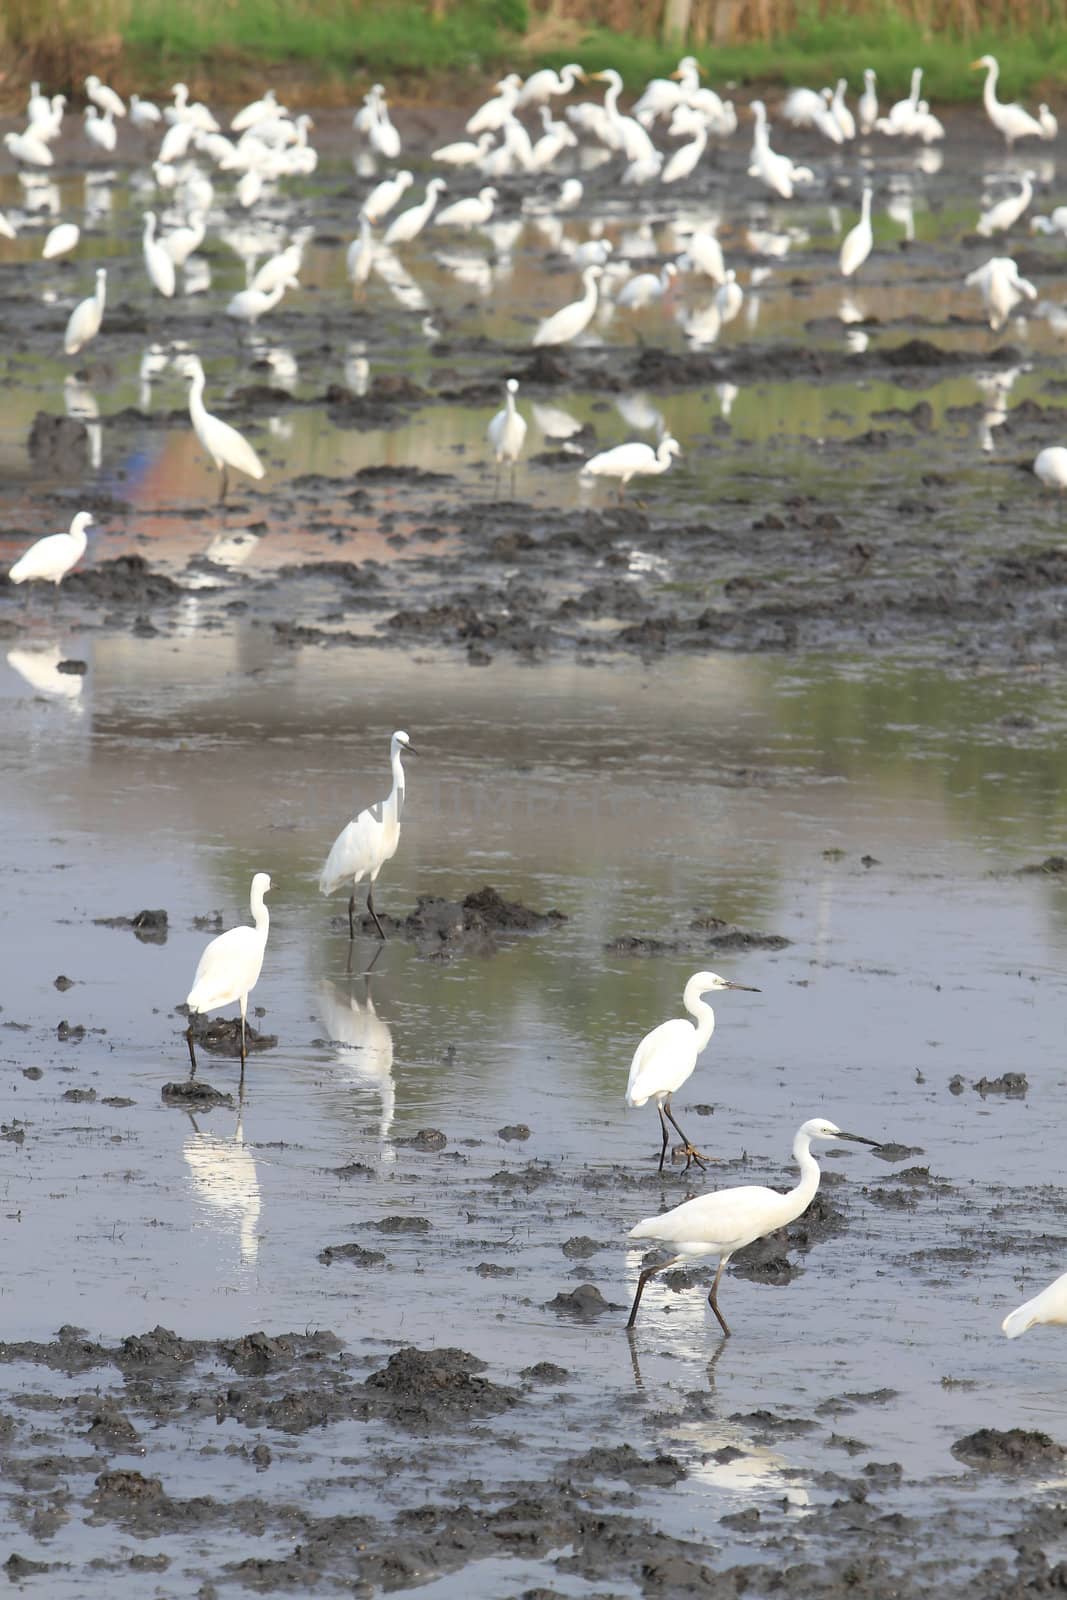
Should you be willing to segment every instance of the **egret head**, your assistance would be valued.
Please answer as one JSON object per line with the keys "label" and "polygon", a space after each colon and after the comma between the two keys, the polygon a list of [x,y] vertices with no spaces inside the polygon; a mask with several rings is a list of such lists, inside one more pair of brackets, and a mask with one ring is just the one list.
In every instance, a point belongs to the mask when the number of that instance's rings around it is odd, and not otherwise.
{"label": "egret head", "polygon": [[[680,445],[676,439],[669,435],[661,439],[658,449],[672,458],[679,456],[683,453]],[[714,979],[714,987],[737,988],[746,988],[747,986],[727,982],[710,973],[709,976]],[[751,992],[759,992],[757,989]]]}
{"label": "egret head", "polygon": [[[704,971],[693,976],[686,987],[694,987],[700,993],[728,990],[741,990],[747,992],[761,992],[756,988],[728,980],[715,973]],[[674,451],[680,453],[677,443],[672,439],[666,439],[661,442],[661,448],[668,444],[674,445]]]}
{"label": "egret head", "polygon": [[410,743],[410,738],[407,732],[402,730],[398,730],[392,735],[391,750],[394,755],[400,752],[407,754],[419,754]]}
{"label": "egret head", "polygon": [[880,1148],[880,1143],[863,1136],[841,1130],[837,1125],[823,1117],[816,1117],[805,1122],[798,1132],[809,1139],[840,1140],[863,1143],[875,1148]]}
{"label": "egret head", "polygon": [[251,895],[253,899],[261,899],[272,887],[272,882],[268,873],[258,872],[253,877],[251,888]]}
{"label": "egret head", "polygon": [[509,393],[514,394],[518,392],[519,386],[518,380],[514,378],[509,378],[506,384],[506,388]]}
{"label": "egret head", "polygon": [[86,512],[80,512],[73,518],[70,530],[71,534],[76,536],[82,534],[92,525],[94,520],[91,514]]}
{"label": "egret head", "polygon": [[970,70],[977,70],[995,68],[997,64],[995,58],[989,55],[984,55],[970,64]]}

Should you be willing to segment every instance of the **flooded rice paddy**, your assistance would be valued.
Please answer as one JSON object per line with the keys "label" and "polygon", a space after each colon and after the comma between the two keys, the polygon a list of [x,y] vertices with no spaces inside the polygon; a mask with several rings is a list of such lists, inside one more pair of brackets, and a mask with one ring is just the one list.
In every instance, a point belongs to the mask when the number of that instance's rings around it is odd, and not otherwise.
{"label": "flooded rice paddy", "polygon": [[[5,779],[2,1011],[0,1546],[12,1584],[50,1595],[365,1594],[411,1587],[434,1597],[1020,1594],[1061,1584],[1067,1532],[1063,1347],[1054,1329],[1004,1342],[1000,1317],[1067,1265],[1062,1178],[1065,855],[1062,511],[1026,470],[1037,448],[1063,439],[1061,251],[1053,240],[1011,241],[1041,299],[993,336],[961,280],[990,251],[971,236],[983,170],[1006,169],[976,124],[961,116],[933,173],[902,148],[874,147],[876,254],[845,298],[832,263],[856,207],[861,158],[822,156],[812,197],[772,208],[745,184],[737,139],[687,192],[625,198],[605,171],[556,236],[504,185],[503,232],[451,245],[431,233],[353,297],[343,259],[364,190],[334,129],[317,177],[270,200],[253,243],[262,256],[299,226],[311,230],[300,284],[250,345],[219,314],[246,271],[224,236],[251,225],[220,205],[195,295],[149,302],[139,256],[140,173],[64,170],[46,204],[89,221],[77,262],[42,266],[32,226],[2,250],[1,556],[88,506],[100,522],[86,561],[54,597],[0,588],[0,753]],[[634,1221],[719,1183],[790,1183],[794,1127],[818,1112],[888,1145],[829,1149],[812,1212],[730,1265],[720,1294],[735,1336],[720,1340],[702,1266],[652,1282],[632,1340],[622,1330],[644,1255],[625,1239]],[[533,359],[529,335],[576,281],[559,246],[601,221],[622,255],[672,256],[689,223],[713,216],[748,294],[740,316],[709,341],[691,279],[662,309],[604,321],[587,344]],[[239,1062],[203,1051],[198,1078],[218,1092],[194,1107],[164,1090],[188,1078],[181,1002],[209,934],[243,918],[252,871],[272,873],[270,939],[253,1024],[276,1043]],[[703,966],[761,990],[721,996],[715,1037],[676,1107],[716,1166],[658,1176],[656,1114],[621,1104],[631,1051]],[[413,737],[402,843],[375,896],[399,926],[382,953],[315,890],[323,856],[347,815],[385,792],[389,733]],[[169,355],[179,340],[204,356],[210,405],[248,431],[269,472],[219,507]],[[682,441],[682,461],[620,508],[577,484],[585,455],[664,426]],[[72,364],[59,360],[62,326],[97,257],[118,264],[103,336]],[[512,372],[532,428],[513,494],[485,458],[484,429]],[[983,1427],[1033,1433],[1009,1474],[993,1443],[954,1450]],[[538,428],[534,406],[565,408],[582,426],[575,455]],[[553,918],[526,932],[504,929],[485,888]],[[8,176],[0,204],[32,204]]]}

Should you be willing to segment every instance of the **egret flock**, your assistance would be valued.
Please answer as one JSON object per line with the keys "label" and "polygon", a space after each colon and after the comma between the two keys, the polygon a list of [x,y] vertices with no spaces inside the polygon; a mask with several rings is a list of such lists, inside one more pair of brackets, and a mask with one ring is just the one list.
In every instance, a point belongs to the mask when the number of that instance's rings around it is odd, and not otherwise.
{"label": "egret flock", "polygon": [[[431,229],[480,230],[501,216],[503,178],[560,172],[561,188],[547,209],[555,218],[581,207],[584,184],[564,167],[579,144],[617,161],[619,186],[681,185],[698,172],[713,143],[735,137],[747,112],[702,83],[703,66],[687,55],[671,78],[652,81],[627,114],[621,108],[623,79],[612,69],[589,73],[580,65],[506,76],[466,121],[466,136],[433,150],[431,162],[447,176],[431,176],[415,205],[396,211],[416,180],[412,169],[396,167],[403,147],[382,84],[373,84],[354,117],[354,133],[383,174],[364,197],[345,261],[355,293],[392,253]],[[160,199],[143,214],[143,264],[152,292],[167,301],[183,291],[183,276],[224,212],[220,187],[233,180],[232,205],[251,213],[266,193],[317,168],[309,117],[291,115],[270,90],[222,125],[181,83],[163,108],[135,95],[127,102],[92,75],[85,80],[84,135],[105,155],[123,143],[160,141],[150,167]],[[669,1256],[641,1270],[627,1326],[632,1330],[647,1283],[669,1264],[712,1256],[718,1262],[708,1301],[725,1337],[730,1331],[717,1300],[722,1272],[734,1252],[799,1218],[816,1194],[821,1172],[811,1150],[813,1141],[880,1142],[818,1116],[803,1122],[792,1143],[800,1180],[787,1193],[752,1185],[701,1194],[633,1226],[629,1237],[665,1246]],[[847,103],[848,85],[790,91],[774,125],[763,100],[751,101],[752,145],[748,176],[772,196],[786,200],[815,181],[814,171],[773,146],[787,129],[809,128],[835,147],[878,137],[938,144],[946,130],[922,97],[922,69],[916,67],[908,96],[881,111],[875,71],[868,68],[854,112]],[[581,292],[539,323],[530,342],[538,349],[582,340],[607,295],[622,312],[656,315],[684,275],[712,282],[719,325],[739,314],[745,294],[713,228],[694,227],[679,258],[652,272],[632,273],[597,230],[572,252]],[[663,1174],[673,1127],[687,1174],[712,1159],[693,1144],[676,1121],[671,1097],[692,1077],[716,1025],[704,994],[754,988],[700,971],[684,986],[683,1005],[694,1020],[672,1019],[653,1029],[635,1049],[624,1098],[630,1108],[656,1102],[662,1138],[658,1171]],[[406,731],[390,739],[391,788],[386,798],[354,815],[330,847],[318,883],[324,897],[347,889],[349,941],[356,942],[356,890],[365,882],[367,911],[381,942],[387,937],[373,900],[379,874],[399,848],[405,792],[404,758],[416,754]],[[190,1066],[195,1071],[194,1019],[237,1003],[243,1084],[248,1000],[261,976],[269,935],[269,874],[257,871],[251,882],[252,926],[237,926],[209,942],[187,995]],[[204,367],[194,350],[174,353],[188,386],[189,419],[197,440],[219,473],[222,499],[231,473],[264,480],[266,467],[241,432],[206,409]],[[68,112],[64,95],[47,96],[34,84],[24,126],[3,139],[27,186],[54,167]],[[253,326],[299,286],[306,235],[295,234],[222,309],[234,323]],[[581,477],[614,479],[621,494],[632,478],[667,473],[683,448],[665,429],[655,446],[636,440],[600,451],[580,464]],[[79,512],[69,528],[35,542],[11,567],[9,581],[59,584],[85,552],[92,516]],[[1035,114],[997,99],[998,62],[983,55],[985,113],[1010,152],[1018,141],[1056,139],[1057,121],[1045,105]],[[1034,291],[1010,256],[992,256],[965,279],[980,294],[994,330]],[[93,292],[76,304],[56,342],[71,357],[107,336],[107,267],[98,267]],[[486,431],[490,456],[514,475],[528,435],[513,376]],[[861,272],[875,250],[870,177],[863,184],[859,218],[840,245],[839,272],[846,280]],[[1009,1339],[1040,1322],[1067,1322],[1067,1274],[1002,1322]],[[976,232],[990,240],[1018,224],[1034,201],[1032,175],[1025,172],[1016,192],[979,215]],[[43,239],[42,259],[76,256],[85,238],[77,223],[59,219]],[[1042,484],[1067,489],[1067,447],[1049,447],[1033,463]],[[563,409],[535,403],[534,422],[557,441],[581,431]],[[1067,233],[1067,206],[1032,221],[1034,231]],[[552,102],[604,85],[602,98],[577,100],[558,118]],[[0,214],[0,237],[17,238],[28,219]]]}

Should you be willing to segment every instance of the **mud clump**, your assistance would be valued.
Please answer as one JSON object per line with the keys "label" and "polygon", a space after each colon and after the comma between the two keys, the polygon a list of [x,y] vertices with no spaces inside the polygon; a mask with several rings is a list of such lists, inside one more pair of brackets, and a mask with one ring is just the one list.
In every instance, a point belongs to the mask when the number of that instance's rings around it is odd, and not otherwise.
{"label": "mud clump", "polygon": [[317,1259],[323,1264],[329,1266],[338,1260],[360,1267],[370,1267],[382,1264],[387,1259],[384,1252],[365,1248],[354,1242],[326,1247],[318,1254]]}
{"label": "mud clump", "polygon": [[1067,1451],[1043,1432],[1015,1428],[1006,1430],[983,1428],[956,1441],[951,1453],[968,1465],[996,1472],[1015,1472],[1038,1471],[1059,1467]]}
{"label": "mud clump", "polygon": [[1025,1074],[1016,1072],[1008,1072],[995,1079],[991,1080],[984,1076],[971,1085],[979,1094],[983,1100],[989,1095],[1000,1095],[1010,1098],[1024,1098],[1028,1091],[1029,1085]]}
{"label": "mud clump", "polygon": [[377,1400],[384,1401],[395,1420],[405,1426],[419,1429],[464,1419],[495,1415],[515,1405],[519,1398],[518,1392],[482,1376],[486,1363],[454,1346],[425,1352],[409,1346],[394,1353],[383,1368],[367,1377],[365,1387]]}
{"label": "mud clump", "polygon": [[142,943],[165,944],[168,934],[168,915],[166,909],[144,909],[131,916],[102,917],[92,919],[95,926],[132,930]]}
{"label": "mud clump", "polygon": [[591,1320],[607,1312],[625,1309],[622,1305],[607,1301],[597,1287],[590,1283],[584,1283],[571,1292],[561,1291],[551,1300],[545,1303],[545,1307],[561,1315],[584,1321]]}
{"label": "mud clump", "polygon": [[1051,855],[1041,862],[1027,864],[1016,870],[1015,876],[1048,875],[1062,875],[1067,874],[1067,857],[1060,855]]}
{"label": "mud clump", "polygon": [[[191,1019],[194,1044],[217,1056],[240,1058],[242,1051],[242,1028],[240,1019],[218,1019],[204,1025],[197,1016]],[[245,1053],[261,1052],[276,1047],[278,1043],[277,1036],[259,1032],[251,1024],[246,1022],[244,1031]]]}
{"label": "mud clump", "polygon": [[97,1449],[123,1451],[135,1450],[140,1443],[140,1436],[132,1423],[113,1403],[105,1401],[92,1416],[84,1437]]}
{"label": "mud clump", "polygon": [[150,1368],[164,1367],[169,1368],[181,1367],[195,1360],[201,1352],[201,1347],[181,1338],[172,1331],[158,1325],[145,1335],[129,1335],[123,1341],[115,1359],[119,1367]]}
{"label": "mud clump", "polygon": [[686,931],[667,936],[633,935],[623,936],[606,944],[605,951],[614,954],[640,956],[646,955],[720,953],[753,950],[780,950],[789,947],[792,941],[781,935],[745,930],[711,914],[698,912],[689,923]]}
{"label": "mud clump", "polygon": [[84,473],[89,463],[89,437],[84,423],[70,417],[38,412],[34,418],[27,443],[29,457],[39,469],[51,476],[61,477],[71,473]]}
{"label": "mud clump", "polygon": [[426,1153],[434,1152],[444,1149],[448,1143],[447,1136],[439,1130],[430,1128],[418,1130],[414,1135],[404,1138],[399,1138],[394,1141],[396,1145]]}
{"label": "mud clump", "polygon": [[644,1458],[629,1444],[613,1447],[595,1447],[566,1464],[566,1470],[577,1476],[598,1476],[622,1479],[635,1486],[671,1487],[687,1476],[686,1470],[675,1457],[662,1453],[650,1458]]}
{"label": "mud clump", "polygon": [[[401,921],[379,912],[382,922],[389,932],[415,943],[421,954],[443,956],[458,953],[491,954],[497,947],[498,936],[545,931],[557,927],[569,919],[556,909],[543,912],[506,900],[491,886],[466,895],[462,903],[435,896],[419,896],[414,911]],[[375,928],[369,915],[362,918],[362,928],[369,933]]]}
{"label": "mud clump", "polygon": [[153,605],[176,603],[186,592],[168,575],[152,571],[143,557],[130,553],[88,568],[80,568],[70,573],[64,581],[65,592],[81,598],[140,608]]}
{"label": "mud clump", "polygon": [[233,1096],[217,1089],[205,1081],[198,1078],[165,1083],[161,1088],[161,1097],[165,1104],[188,1110],[208,1111],[220,1106],[234,1106]]}

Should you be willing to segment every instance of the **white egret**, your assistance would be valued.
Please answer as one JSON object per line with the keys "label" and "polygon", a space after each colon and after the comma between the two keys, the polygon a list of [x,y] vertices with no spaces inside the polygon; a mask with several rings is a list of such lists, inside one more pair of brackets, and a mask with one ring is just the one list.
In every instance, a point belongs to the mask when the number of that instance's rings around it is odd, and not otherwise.
{"label": "white egret", "polygon": [[573,91],[578,80],[585,82],[586,75],[582,67],[574,63],[568,63],[557,72],[548,68],[535,71],[523,84],[516,101],[517,106],[541,106],[551,98],[568,94]]}
{"label": "white egret", "polygon": [[292,240],[286,248],[269,257],[256,271],[248,287],[262,293],[270,293],[277,285],[297,278],[303,263],[304,239],[300,237]]}
{"label": "white egret", "polygon": [[153,210],[144,213],[143,253],[145,268],[150,281],[156,290],[167,299],[173,297],[176,285],[175,263],[165,246],[155,235],[157,219]]}
{"label": "white egret", "polygon": [[365,284],[369,277],[374,259],[376,246],[373,239],[370,219],[364,211],[360,218],[360,235],[349,246],[346,256],[346,268],[349,279],[356,284]]}
{"label": "white egret", "polygon": [[873,129],[878,118],[879,112],[876,84],[876,72],[868,67],[863,73],[864,88],[858,103],[859,125],[861,134],[868,135]]}
{"label": "white egret", "polygon": [[912,132],[914,123],[918,113],[923,72],[921,67],[913,68],[909,96],[893,104],[884,118],[878,118],[876,124],[877,130],[891,136],[908,136]]}
{"label": "white egret", "polygon": [[72,311],[65,330],[64,348],[66,355],[74,355],[95,338],[100,330],[106,302],[107,268],[99,268],[96,273],[96,285],[94,294],[78,303]]}
{"label": "white egret", "polygon": [[206,216],[201,210],[194,210],[189,213],[187,222],[184,226],[173,229],[161,238],[160,242],[169,255],[176,268],[183,268],[189,259],[202,243],[206,233]]}
{"label": "white egret", "polygon": [[518,412],[515,398],[519,387],[518,380],[509,377],[506,384],[506,406],[495,414],[488,425],[487,438],[495,457],[498,473],[502,462],[508,462],[511,467],[513,493],[516,463],[525,442],[527,427],[526,419]]}
{"label": "white egret", "polygon": [[677,273],[677,269],[673,262],[667,262],[659,273],[641,273],[629,279],[618,294],[616,303],[619,307],[634,310],[644,309],[658,301],[664,296]]}
{"label": "white egret", "polygon": [[[692,140],[674,151],[666,161],[658,175],[661,183],[666,184],[682,181],[691,175],[706,151],[708,136],[706,127],[702,125],[695,128]],[[676,129],[672,123],[672,131],[686,131],[684,127]]]}
{"label": "white egret", "polygon": [[658,154],[648,133],[635,118],[622,115],[618,110],[618,100],[623,88],[623,81],[620,74],[613,69],[606,69],[591,76],[609,83],[604,99],[604,108],[611,147],[624,153],[628,162],[632,163],[649,161],[657,158]]}
{"label": "white egret", "polygon": [[97,75],[89,75],[85,80],[85,87],[89,100],[102,111],[114,117],[121,118],[126,116],[126,107],[120,96],[108,86],[103,84]]}
{"label": "white egret", "polygon": [[158,152],[158,162],[166,166],[184,160],[192,143],[196,130],[192,123],[184,122],[172,123],[165,133]]}
{"label": "white egret", "polygon": [[725,263],[721,245],[715,234],[706,229],[700,229],[689,236],[682,264],[689,270],[697,270],[705,274],[717,284],[721,284],[725,277]]}
{"label": "white egret", "polygon": [[651,79],[633,107],[633,115],[646,129],[651,127],[657,118],[665,117],[679,106],[688,103],[691,97],[699,89],[699,77],[703,70],[695,57],[685,56],[669,78]]}
{"label": "white egret", "polygon": [[479,165],[494,143],[494,133],[486,132],[476,141],[458,141],[439,148],[432,153],[431,160],[456,167]]}
{"label": "white egret", "polygon": [[983,92],[983,103],[988,116],[995,129],[1003,135],[1009,151],[1018,139],[1030,137],[1045,137],[1041,123],[1019,105],[1001,103],[995,95],[999,74],[999,65],[996,58],[988,54],[979,58],[971,64],[971,70],[985,70],[986,76]]}
{"label": "white egret", "polygon": [[1059,1277],[1036,1296],[1024,1303],[1005,1317],[1001,1325],[1003,1333],[1010,1339],[1016,1338],[1037,1324],[1067,1324],[1067,1272]]}
{"label": "white egret", "polygon": [[516,74],[512,73],[497,83],[494,97],[477,109],[466,122],[466,131],[474,136],[487,132],[496,133],[512,114],[522,89],[522,79]]}
{"label": "white egret", "polygon": [[108,110],[102,113],[93,105],[85,107],[85,133],[89,140],[106,153],[114,152],[117,142],[117,131],[112,113]]}
{"label": "white egret", "polygon": [[435,178],[428,182],[424,198],[421,203],[402,212],[390,224],[384,236],[384,243],[388,246],[412,241],[420,234],[428,222],[437,204],[439,195],[447,189],[447,185],[443,179]]}
{"label": "white egret", "polygon": [[254,126],[256,122],[269,119],[285,111],[278,101],[273,88],[268,88],[263,97],[243,107],[235,114],[230,123],[231,131],[241,133]]}
{"label": "white egret", "polygon": [[716,292],[715,302],[722,324],[726,324],[735,319],[740,312],[745,294],[736,279],[735,269],[730,269],[725,273],[723,282]]}
{"label": "white egret", "polygon": [[366,215],[373,224],[378,224],[398,202],[404,192],[414,181],[413,174],[406,169],[397,172],[393,178],[384,180],[373,189],[361,207],[361,215]]}
{"label": "white egret", "polygon": [[746,1185],[696,1197],[656,1217],[646,1218],[630,1230],[629,1238],[661,1240],[673,1250],[670,1259],[642,1271],[626,1328],[633,1328],[643,1292],[648,1279],[668,1267],[710,1255],[720,1258],[708,1301],[726,1337],[731,1332],[719,1308],[716,1296],[724,1267],[732,1255],[749,1244],[790,1224],[808,1208],[818,1189],[821,1171],[811,1152],[812,1140],[848,1140],[879,1148],[879,1142],[860,1135],[845,1132],[826,1119],[818,1117],[804,1122],[793,1140],[793,1155],[801,1174],[797,1184],[785,1193],[764,1186]]}
{"label": "white egret", "polygon": [[278,305],[287,289],[299,289],[299,284],[296,279],[288,278],[276,283],[272,290],[265,292],[252,288],[240,291],[232,296],[225,309],[225,315],[254,327],[261,317]]}
{"label": "white egret", "polygon": [[965,285],[979,289],[986,307],[991,329],[998,332],[1013,309],[1025,297],[1036,301],[1038,291],[1031,282],[1021,277],[1016,262],[1011,258],[992,258],[965,277]]}
{"label": "white egret", "polygon": [[1062,491],[1067,488],[1067,448],[1060,446],[1052,446],[1041,450],[1033,462],[1033,472],[1045,486]]}
{"label": "white egret", "polygon": [[1038,119],[1042,132],[1042,136],[1047,140],[1055,139],[1058,133],[1058,120],[1047,104],[1041,103],[1038,109]]}
{"label": "white egret", "polygon": [[53,227],[46,236],[42,250],[42,259],[53,259],[69,253],[75,249],[80,239],[80,227],[73,223],[60,223]]}
{"label": "white egret", "polygon": [[[575,269],[582,271],[591,264],[606,266],[613,250],[613,242],[607,239],[594,238],[585,241],[574,247],[570,254],[570,260]],[[571,241],[562,241],[561,253],[566,253]]]}
{"label": "white egret", "polygon": [[696,1020],[695,1025],[678,1017],[661,1024],[647,1034],[638,1045],[632,1060],[625,1097],[628,1108],[640,1107],[655,1097],[661,1123],[662,1141],[659,1170],[663,1171],[669,1139],[668,1120],[683,1140],[687,1172],[694,1160],[702,1167],[706,1158],[699,1153],[675,1120],[671,1107],[671,1097],[692,1075],[699,1057],[711,1039],[715,1025],[714,1010],[701,997],[704,993],[731,990],[761,992],[756,988],[726,980],[714,973],[702,971],[689,978],[683,994],[683,1005]]}
{"label": "white egret", "polygon": [[17,231],[15,227],[4,213],[0,210],[0,236],[13,241],[17,237]]}
{"label": "white egret", "polygon": [[927,145],[945,138],[945,130],[943,124],[930,110],[927,100],[919,100],[910,130],[912,135],[919,138]]}
{"label": "white egret", "polygon": [[592,319],[597,307],[598,292],[597,285],[603,269],[594,263],[582,272],[583,297],[565,306],[541,322],[531,341],[533,346],[550,346],[568,343],[584,332]]}
{"label": "white egret", "polygon": [[30,96],[27,106],[27,117],[29,122],[49,120],[51,116],[51,103],[48,97],[41,93],[41,87],[39,81],[32,81]]}
{"label": "white egret", "polygon": [[368,133],[368,140],[375,151],[385,160],[392,161],[399,157],[401,150],[401,141],[399,133],[391,121],[384,91],[376,97],[374,104],[374,115]]}
{"label": "white egret", "polygon": [[482,226],[489,222],[492,217],[498,190],[490,186],[480,190],[477,196],[466,198],[455,202],[437,213],[434,220],[437,226],[457,226],[468,232],[476,226]]}
{"label": "white egret", "polygon": [[144,130],[148,130],[159,124],[163,118],[159,107],[153,102],[141,99],[137,94],[131,94],[129,100],[129,115],[131,124]]}
{"label": "white egret", "polygon": [[46,141],[31,128],[22,133],[10,132],[3,134],[3,141],[12,158],[17,164],[33,166],[53,166],[54,158]]}
{"label": "white egret", "polygon": [[565,180],[561,186],[560,192],[556,200],[554,209],[560,212],[574,210],[580,204],[584,191],[584,187],[581,180],[572,177]]}
{"label": "white egret", "polygon": [[846,78],[840,78],[837,82],[830,106],[830,109],[845,142],[854,139],[856,134],[856,125],[855,120],[845,101],[847,82]]}
{"label": "white egret", "polygon": [[250,905],[255,926],[241,925],[225,932],[211,941],[202,954],[186,1001],[190,1017],[187,1037],[192,1067],[196,1067],[193,1039],[193,1018],[197,1015],[209,1013],[238,1001],[240,1005],[241,1023],[240,1053],[243,1073],[246,1051],[246,1017],[248,997],[260,977],[269,929],[269,914],[263,898],[272,887],[269,874],[257,871],[251,882]]}
{"label": "white egret", "polygon": [[873,232],[871,222],[872,189],[867,185],[863,190],[860,219],[846,236],[842,244],[840,254],[840,271],[844,277],[852,276],[863,264],[869,256],[873,247]]}
{"label": "white egret", "polygon": [[564,149],[576,147],[578,142],[576,135],[567,124],[552,119],[549,108],[542,106],[541,111],[544,132],[532,147],[527,166],[529,171],[540,172],[547,171],[556,161]]}
{"label": "white egret", "polygon": [[751,108],[755,121],[752,150],[748,174],[757,178],[781,198],[789,199],[793,196],[795,183],[799,181],[810,181],[813,175],[810,169],[794,165],[791,159],[773,150],[770,145],[768,124],[765,104],[759,100],[752,100]]}
{"label": "white egret", "polygon": [[407,732],[398,729],[391,737],[390,756],[393,783],[388,798],[359,812],[346,826],[334,842],[321,873],[319,883],[320,892],[327,897],[346,884],[352,885],[348,906],[350,941],[355,939],[354,911],[356,887],[362,879],[368,878],[367,908],[384,942],[386,937],[373,903],[373,887],[383,865],[395,855],[399,843],[401,818],[405,795],[405,778],[401,757],[406,753],[415,754]]}
{"label": "white egret", "polygon": [[183,361],[184,375],[190,382],[189,405],[190,419],[198,440],[221,474],[219,501],[224,501],[227,490],[229,469],[235,470],[257,480],[265,476],[265,469],[252,447],[236,429],[207,411],[203,401],[205,374],[199,358],[189,354]]}
{"label": "white egret", "polygon": [[634,476],[656,475],[664,473],[669,469],[675,456],[682,455],[681,447],[673,437],[665,436],[655,451],[645,442],[631,442],[598,454],[585,463],[580,472],[581,477],[602,477],[618,480],[620,502],[627,485]]}
{"label": "white egret", "polygon": [[74,516],[69,531],[44,537],[29,547],[10,569],[9,581],[16,585],[29,581],[51,582],[57,587],[63,578],[81,558],[87,546],[87,528],[94,522],[90,513],[80,512]]}
{"label": "white egret", "polygon": [[1057,233],[1067,236],[1067,205],[1062,205],[1054,208],[1050,215],[1036,215],[1030,219],[1030,232],[1035,233],[1041,233],[1045,235],[1053,235]]}
{"label": "white egret", "polygon": [[1018,193],[996,203],[982,214],[976,226],[976,233],[984,237],[990,237],[995,233],[1009,231],[1021,217],[1031,204],[1033,197],[1032,173],[1024,173],[1021,178],[1021,187]]}

